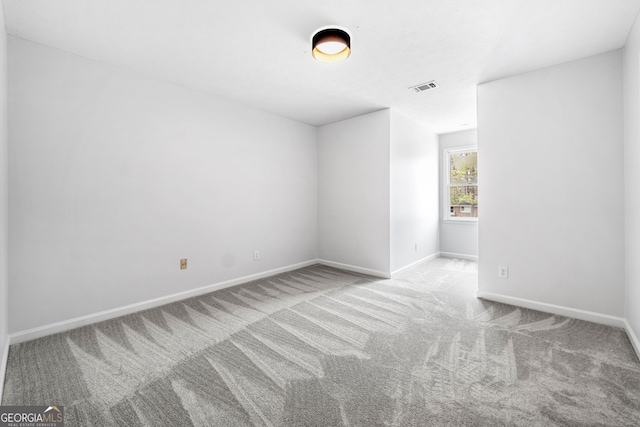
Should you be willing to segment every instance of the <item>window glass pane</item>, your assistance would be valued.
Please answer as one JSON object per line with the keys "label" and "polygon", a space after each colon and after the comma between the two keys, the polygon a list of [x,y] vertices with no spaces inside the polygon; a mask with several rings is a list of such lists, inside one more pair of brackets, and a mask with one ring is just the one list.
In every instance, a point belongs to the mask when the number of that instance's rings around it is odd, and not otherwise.
{"label": "window glass pane", "polygon": [[469,152],[450,154],[450,184],[477,184],[477,151]]}
{"label": "window glass pane", "polygon": [[450,187],[450,217],[478,217],[478,187],[474,185],[475,186],[466,186]]}

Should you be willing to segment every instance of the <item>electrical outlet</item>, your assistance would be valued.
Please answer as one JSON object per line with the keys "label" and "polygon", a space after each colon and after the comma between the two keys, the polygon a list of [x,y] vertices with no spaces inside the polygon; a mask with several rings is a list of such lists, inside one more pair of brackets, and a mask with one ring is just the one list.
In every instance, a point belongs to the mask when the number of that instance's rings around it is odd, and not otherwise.
{"label": "electrical outlet", "polygon": [[187,259],[181,259],[180,262],[180,269],[187,269]]}
{"label": "electrical outlet", "polygon": [[508,279],[508,267],[504,266],[499,266],[498,269],[498,277],[501,278]]}
{"label": "electrical outlet", "polygon": [[260,259],[260,256],[259,251],[254,251],[254,261],[256,261]]}

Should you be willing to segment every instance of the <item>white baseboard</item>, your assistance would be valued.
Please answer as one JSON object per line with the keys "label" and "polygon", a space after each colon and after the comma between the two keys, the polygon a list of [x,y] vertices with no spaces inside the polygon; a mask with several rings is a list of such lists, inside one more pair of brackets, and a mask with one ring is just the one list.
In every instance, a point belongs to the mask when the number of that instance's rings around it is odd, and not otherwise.
{"label": "white baseboard", "polygon": [[625,328],[626,319],[619,317],[613,316],[562,306],[498,294],[478,291],[476,296],[479,298],[511,305],[535,310],[564,316],[592,322],[621,328]]}
{"label": "white baseboard", "polygon": [[639,360],[640,358],[640,341],[627,320],[625,318],[625,325],[624,327],[630,341],[633,347],[638,358]]}
{"label": "white baseboard", "polygon": [[454,253],[444,252],[440,252],[440,256],[444,257],[449,258],[463,259],[477,261],[479,256],[475,255],[471,255]]}
{"label": "white baseboard", "polygon": [[336,268],[355,272],[369,275],[377,277],[389,279],[390,278],[390,274],[386,272],[365,268],[331,261],[320,259],[316,262],[328,266]]}
{"label": "white baseboard", "polygon": [[435,253],[430,255],[426,257],[412,263],[406,266],[391,272],[391,278],[412,267],[416,265],[430,260],[438,257],[441,254],[438,252]]}
{"label": "white baseboard", "polygon": [[83,326],[152,308],[219,290],[293,270],[320,263],[320,261],[315,259],[259,273],[209,285],[199,288],[166,296],[121,307],[71,319],[50,324],[10,334],[9,339],[10,344],[15,344],[28,341],[53,334],[62,332]]}
{"label": "white baseboard", "polygon": [[4,387],[5,377],[8,360],[8,356],[10,343],[9,337],[7,337],[4,347],[2,350],[2,358],[0,361],[0,402],[2,402]]}

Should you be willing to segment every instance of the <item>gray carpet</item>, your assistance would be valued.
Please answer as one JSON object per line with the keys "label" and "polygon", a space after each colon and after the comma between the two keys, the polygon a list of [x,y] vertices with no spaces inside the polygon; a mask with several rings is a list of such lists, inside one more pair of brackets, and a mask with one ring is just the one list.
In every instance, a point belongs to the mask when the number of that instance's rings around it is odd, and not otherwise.
{"label": "gray carpet", "polygon": [[383,280],[321,266],[314,266],[10,347],[3,405],[64,405],[68,425],[187,426],[467,426],[640,425],[640,365],[623,330],[476,299],[476,265],[472,262],[440,258],[418,266],[394,280]]}

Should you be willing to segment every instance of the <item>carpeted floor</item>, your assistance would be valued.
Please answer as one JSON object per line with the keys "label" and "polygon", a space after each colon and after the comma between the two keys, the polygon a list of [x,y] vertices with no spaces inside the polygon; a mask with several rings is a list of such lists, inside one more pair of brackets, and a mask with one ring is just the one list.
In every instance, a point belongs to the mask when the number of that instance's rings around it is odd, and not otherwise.
{"label": "carpeted floor", "polygon": [[395,280],[383,280],[318,265],[10,347],[3,405],[64,405],[67,425],[167,426],[469,426],[640,425],[640,365],[623,330],[476,299],[476,266],[473,262],[439,258],[413,268]]}

